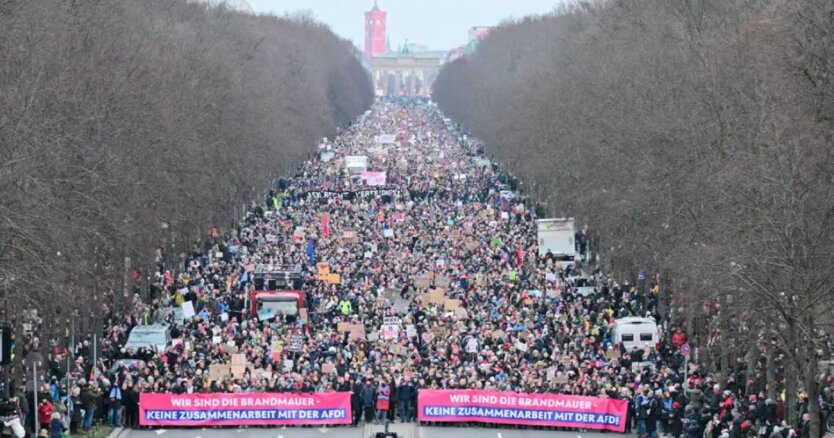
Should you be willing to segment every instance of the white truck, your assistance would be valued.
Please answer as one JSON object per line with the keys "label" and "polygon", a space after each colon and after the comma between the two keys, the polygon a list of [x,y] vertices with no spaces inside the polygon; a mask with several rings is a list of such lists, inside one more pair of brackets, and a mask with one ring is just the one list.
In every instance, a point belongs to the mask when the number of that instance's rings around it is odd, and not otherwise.
{"label": "white truck", "polygon": [[611,333],[612,342],[623,345],[627,351],[631,351],[644,348],[648,346],[654,348],[659,341],[659,333],[657,325],[653,318],[633,317],[626,317],[615,320]]}
{"label": "white truck", "polygon": [[537,220],[538,255],[543,257],[549,252],[555,257],[557,262],[563,269],[571,265],[575,265],[576,250],[575,239],[575,227],[573,218],[552,218]]}
{"label": "white truck", "polygon": [[359,175],[363,172],[368,170],[368,156],[345,156],[345,167],[349,175]]}

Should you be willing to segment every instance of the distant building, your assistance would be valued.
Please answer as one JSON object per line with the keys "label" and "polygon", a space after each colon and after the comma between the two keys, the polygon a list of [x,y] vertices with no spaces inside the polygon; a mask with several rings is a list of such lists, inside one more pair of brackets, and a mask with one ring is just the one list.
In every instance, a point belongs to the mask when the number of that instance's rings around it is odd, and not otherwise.
{"label": "distant building", "polygon": [[372,10],[365,12],[365,42],[364,46],[365,64],[370,71],[376,94],[380,96],[391,96],[412,95],[428,96],[431,92],[431,87],[446,58],[446,51],[429,51],[427,46],[420,44],[406,42],[399,46],[398,50],[392,51],[387,41],[386,26],[387,13],[379,8],[375,0]]}
{"label": "distant building", "polygon": [[371,10],[365,13],[365,39],[364,52],[368,60],[378,54],[384,53],[388,51],[386,40],[386,26],[387,12],[381,10],[375,1],[374,6]]}

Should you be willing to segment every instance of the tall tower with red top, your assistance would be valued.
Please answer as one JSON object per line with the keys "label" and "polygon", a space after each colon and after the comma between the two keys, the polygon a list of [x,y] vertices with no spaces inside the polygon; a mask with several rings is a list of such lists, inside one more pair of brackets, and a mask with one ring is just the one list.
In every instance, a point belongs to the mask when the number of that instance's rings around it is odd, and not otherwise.
{"label": "tall tower with red top", "polygon": [[371,10],[365,13],[365,41],[364,50],[366,57],[370,59],[375,55],[387,52],[386,35],[386,19],[387,13],[379,9],[375,0],[374,6]]}

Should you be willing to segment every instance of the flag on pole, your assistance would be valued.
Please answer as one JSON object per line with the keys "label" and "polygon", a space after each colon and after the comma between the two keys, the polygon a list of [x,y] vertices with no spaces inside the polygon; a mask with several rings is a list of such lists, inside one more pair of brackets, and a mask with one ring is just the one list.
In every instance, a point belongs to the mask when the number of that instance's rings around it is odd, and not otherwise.
{"label": "flag on pole", "polygon": [[524,253],[523,248],[521,244],[519,244],[517,251],[516,257],[517,259],[517,266],[522,266],[524,261]]}
{"label": "flag on pole", "polygon": [[329,221],[329,213],[323,213],[321,217],[321,220],[322,234],[325,238],[330,236]]}

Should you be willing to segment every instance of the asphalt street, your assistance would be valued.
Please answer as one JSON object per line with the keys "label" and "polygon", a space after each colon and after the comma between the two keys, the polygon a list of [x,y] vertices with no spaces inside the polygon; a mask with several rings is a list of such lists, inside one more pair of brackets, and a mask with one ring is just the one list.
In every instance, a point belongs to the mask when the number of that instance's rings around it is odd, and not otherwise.
{"label": "asphalt street", "polygon": [[[327,428],[305,428],[290,427],[286,428],[213,429],[169,429],[126,431],[118,435],[118,438],[240,438],[246,437],[261,438],[369,438],[373,432],[362,427],[355,428],[349,427]],[[466,428],[444,427],[425,427],[417,428],[395,425],[389,430],[399,432],[401,438],[567,438],[611,438],[625,436],[617,433],[577,432],[562,432],[508,429]]]}

